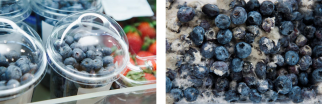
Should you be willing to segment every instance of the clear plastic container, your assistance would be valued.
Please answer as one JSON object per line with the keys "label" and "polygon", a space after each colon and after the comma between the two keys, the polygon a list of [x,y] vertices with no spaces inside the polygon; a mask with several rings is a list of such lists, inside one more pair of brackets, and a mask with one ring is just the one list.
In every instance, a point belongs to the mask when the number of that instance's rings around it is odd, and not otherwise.
{"label": "clear plastic container", "polygon": [[[53,30],[52,35],[48,39],[46,44],[46,48],[48,57],[49,64],[53,70],[51,74],[51,86],[50,90],[52,98],[56,98],[75,95],[100,91],[105,90],[109,90],[112,83],[119,78],[119,74],[124,70],[129,60],[129,54],[128,50],[127,39],[124,32],[120,26],[112,19],[108,17],[103,14],[90,12],[83,12],[81,13],[73,14],[64,18],[57,23]],[[69,54],[60,54],[62,47],[66,47],[68,46],[64,45],[57,50],[54,46],[55,42],[60,42],[65,41],[65,38],[70,36],[76,39],[67,47],[71,46],[71,50],[75,51],[78,48],[83,47],[81,50],[82,52],[79,51],[80,55],[84,54],[89,54],[84,57],[73,56],[74,55],[79,55],[75,53]],[[92,61],[83,61],[86,60],[93,60],[96,62],[100,62],[97,60],[102,60],[110,56],[113,57],[114,61],[102,67],[96,71],[91,67],[85,66],[89,63],[92,63]],[[105,48],[103,47],[108,47],[112,50],[112,54],[107,54],[103,55],[95,54],[99,57],[93,57],[87,52],[91,51],[100,53],[101,48]],[[65,63],[66,58],[72,58],[72,57],[77,59],[74,65],[67,62]],[[107,69],[107,73],[102,73],[102,68]],[[66,65],[71,65],[75,68],[67,68]],[[57,58],[62,55],[62,59]],[[97,64],[98,67],[101,64]],[[103,59],[100,59],[101,56]],[[72,45],[75,43],[76,45]],[[84,47],[88,47],[86,49]]]}
{"label": "clear plastic container", "polygon": [[[30,103],[33,95],[33,90],[35,86],[37,86],[44,76],[46,71],[47,62],[45,49],[43,47],[40,38],[36,32],[32,28],[25,24],[26,23],[21,22],[19,26],[14,22],[4,18],[0,18],[0,23],[4,25],[0,27],[0,57],[5,58],[7,63],[6,65],[2,62],[0,66],[6,67],[6,71],[2,73],[0,72],[2,77],[0,79],[0,83],[5,82],[5,86],[1,85],[0,94],[0,104],[21,104]],[[7,67],[17,67],[15,68],[10,68],[10,70],[16,69],[15,71],[19,74],[14,77],[9,77],[7,76],[9,68]],[[17,64],[19,63],[15,61],[21,60],[22,57],[29,60],[28,62]],[[9,81],[13,81],[15,79],[17,83],[11,85],[13,86],[8,86]],[[20,69],[23,65],[27,65],[29,67],[25,69]]]}
{"label": "clear plastic container", "polygon": [[19,24],[20,23],[24,20],[30,15],[32,10],[29,4],[29,0],[1,0],[0,3],[0,16],[1,18],[5,18],[10,20],[14,22]]}

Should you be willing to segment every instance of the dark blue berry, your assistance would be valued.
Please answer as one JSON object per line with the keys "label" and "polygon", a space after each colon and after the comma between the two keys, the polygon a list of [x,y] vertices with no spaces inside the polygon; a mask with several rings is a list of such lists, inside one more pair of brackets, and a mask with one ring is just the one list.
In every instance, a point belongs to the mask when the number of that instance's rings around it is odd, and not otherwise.
{"label": "dark blue berry", "polygon": [[278,95],[275,91],[271,90],[270,90],[266,92],[265,93],[264,95],[267,102],[275,102],[277,100],[278,96]]}
{"label": "dark blue berry", "polygon": [[302,96],[307,99],[309,99],[316,98],[316,94],[317,95],[315,90],[313,89],[307,88],[303,88],[302,91]]}
{"label": "dark blue berry", "polygon": [[300,85],[306,86],[307,85],[309,81],[308,76],[308,74],[304,72],[303,72],[299,74],[298,80]]}
{"label": "dark blue berry", "polygon": [[86,58],[86,54],[80,49],[79,48],[75,48],[74,50],[73,48],[72,55],[76,60],[77,61],[79,62],[85,58]]}
{"label": "dark blue berry", "polygon": [[1,74],[2,76],[3,72],[4,74],[7,69],[6,67],[0,66],[0,76]]}
{"label": "dark blue berry", "polygon": [[225,94],[225,98],[224,99],[229,102],[234,102],[239,100],[239,95],[235,92],[237,91],[232,90],[228,90],[230,91],[225,92],[224,96]]}
{"label": "dark blue berry", "polygon": [[283,66],[284,64],[284,57],[283,56],[279,54],[274,54],[276,55],[273,55],[272,61],[279,66]]}
{"label": "dark blue berry", "polygon": [[287,77],[288,76],[282,75],[280,76],[278,76],[278,77],[274,82],[275,87],[278,93],[282,94],[286,94],[289,93],[292,88],[292,80]]}
{"label": "dark blue berry", "polygon": [[0,54],[0,66],[8,66],[9,64],[9,63],[6,58],[6,57]]}
{"label": "dark blue berry", "polygon": [[276,7],[278,12],[284,13],[285,14],[289,14],[293,12],[293,10],[291,2],[285,1],[280,1],[277,3],[277,7]]}
{"label": "dark blue berry", "polygon": [[249,56],[251,54],[252,50],[251,46],[247,43],[243,42],[240,42],[236,44],[235,49],[237,57],[241,58],[245,58]]}
{"label": "dark blue berry", "polygon": [[107,56],[103,57],[102,61],[103,59],[103,66],[105,66],[109,64],[112,64],[114,60],[115,59],[111,56]]}
{"label": "dark blue berry", "polygon": [[15,65],[20,66],[24,64],[29,64],[30,62],[30,60],[26,57],[22,57],[18,59],[15,63]]}
{"label": "dark blue berry", "polygon": [[251,25],[246,27],[246,32],[254,34],[254,36],[256,36],[260,35],[260,28],[256,25]]}
{"label": "dark blue berry", "polygon": [[234,8],[234,9],[230,15],[231,20],[233,24],[238,25],[245,23],[247,19],[247,14],[246,10],[242,7],[238,7]]}
{"label": "dark blue berry", "polygon": [[267,15],[265,16],[271,15],[274,11],[274,7],[275,9],[273,2],[271,1],[263,1],[260,6],[260,11],[262,15]]}
{"label": "dark blue berry", "polygon": [[239,81],[238,82],[242,80],[243,76],[242,72],[231,72],[230,75],[231,80],[235,81]]}
{"label": "dark blue berry", "polygon": [[192,86],[197,88],[202,86],[203,84],[203,80],[202,79],[192,78],[187,80],[189,81],[189,84],[190,82]]}
{"label": "dark blue berry", "polygon": [[80,41],[78,40],[86,35],[81,33],[80,33],[76,33],[74,36],[74,41],[76,42]]}
{"label": "dark blue berry", "polygon": [[315,16],[314,21],[314,25],[320,27],[322,27],[322,16]]}
{"label": "dark blue berry", "polygon": [[70,45],[74,42],[74,38],[71,36],[67,35],[64,39],[66,44],[67,43],[69,45]]}
{"label": "dark blue berry", "polygon": [[30,66],[31,71],[35,71],[38,67],[37,64],[33,63],[29,63],[29,68]]}
{"label": "dark blue berry", "polygon": [[256,11],[252,11],[248,13],[247,16],[247,23],[251,25],[261,25],[262,21],[262,17],[260,13]]}
{"label": "dark blue berry", "polygon": [[30,71],[31,70],[29,64],[22,64],[24,65],[20,65],[20,67],[22,74],[24,74]]}
{"label": "dark blue berry", "polygon": [[192,70],[191,70],[193,75],[197,78],[203,78],[207,76],[209,72],[208,68],[206,66],[196,65],[194,66],[193,66]]}
{"label": "dark blue berry", "polygon": [[192,20],[196,14],[194,9],[190,7],[182,7],[178,10],[177,15],[177,17],[179,21],[184,22],[188,22]]}
{"label": "dark blue berry", "polygon": [[258,9],[260,6],[260,4],[258,0],[249,0],[246,4],[245,9],[248,11],[250,11]]}
{"label": "dark blue berry", "polygon": [[16,66],[10,65],[6,71],[5,73],[6,77],[7,80],[12,79],[18,79],[22,76],[22,72],[20,68]]}
{"label": "dark blue berry", "polygon": [[217,27],[221,29],[225,29],[229,27],[230,25],[230,21],[231,23],[229,16],[228,16],[224,14],[219,14],[215,19],[215,23]]}
{"label": "dark blue berry", "polygon": [[57,50],[61,49],[60,48],[65,46],[66,44],[64,41],[56,40],[53,45],[55,46],[53,47]]}
{"label": "dark blue berry", "polygon": [[314,37],[314,35],[316,31],[316,28],[314,27],[315,26],[309,25],[305,27],[304,30],[303,34],[309,39],[315,38]]}
{"label": "dark blue berry", "polygon": [[317,57],[319,58],[315,58],[313,61],[313,65],[312,63],[313,68],[322,68],[322,57]]}
{"label": "dark blue berry", "polygon": [[218,43],[222,44],[226,44],[230,42],[232,38],[232,32],[228,29],[224,29],[226,30],[220,30],[217,35],[217,39]]}
{"label": "dark blue berry", "polygon": [[10,61],[8,62],[13,62],[19,59],[20,57],[20,53],[14,50],[12,51],[10,51],[9,54],[6,55],[6,58]]}
{"label": "dark blue berry", "polygon": [[229,54],[229,53],[226,48],[222,46],[219,46],[215,48],[215,55],[217,60],[219,60],[223,61],[227,59],[227,57],[228,59],[230,55]]}
{"label": "dark blue berry", "polygon": [[289,35],[293,32],[294,28],[294,26],[292,22],[290,21],[286,21],[282,22],[280,27],[279,28],[279,32],[283,35]]}
{"label": "dark blue berry", "polygon": [[19,80],[18,82],[16,79],[10,79],[7,83],[6,85],[8,89],[10,89],[20,86]]}
{"label": "dark blue berry", "polygon": [[231,8],[241,7],[245,7],[246,3],[244,0],[232,0],[232,1],[229,5],[230,8],[233,9]]}
{"label": "dark blue berry", "polygon": [[232,61],[230,66],[233,72],[241,72],[243,67],[244,61],[239,58],[234,58]]}
{"label": "dark blue berry", "polygon": [[263,93],[265,93],[269,88],[269,84],[267,80],[259,80],[258,83],[257,88],[258,92]]}
{"label": "dark blue berry", "polygon": [[318,57],[322,56],[322,46],[320,45],[316,46],[313,48],[313,55],[312,53],[313,57]]}
{"label": "dark blue berry", "polygon": [[86,70],[86,72],[90,72],[94,67],[93,64],[93,60],[89,58],[85,58],[84,61],[83,59],[80,65],[82,68]]}
{"label": "dark blue berry", "polygon": [[103,64],[102,60],[98,59],[94,59],[93,62],[93,69],[96,71],[100,70],[103,66]]}
{"label": "dark blue berry", "polygon": [[108,47],[103,47],[101,51],[102,52],[104,56],[108,56],[112,54],[112,49]]}
{"label": "dark blue berry", "polygon": [[171,97],[173,98],[175,102],[177,102],[181,100],[183,96],[183,93],[181,89],[175,88],[171,90],[170,93]]}
{"label": "dark blue berry", "polygon": [[299,56],[296,52],[292,51],[287,51],[285,54],[285,62],[289,65],[296,65],[297,64],[299,60]]}
{"label": "dark blue berry", "polygon": [[315,33],[315,37],[319,39],[320,40],[322,40],[322,28],[318,28],[320,29],[317,29]]}
{"label": "dark blue berry", "polygon": [[70,58],[66,58],[64,61],[64,64],[67,65],[71,65],[75,67],[79,64],[78,63],[76,59],[72,57],[68,57]]}
{"label": "dark blue berry", "polygon": [[315,2],[314,8],[314,12],[315,16],[322,16],[322,4],[316,3]]}
{"label": "dark blue berry", "polygon": [[224,91],[228,88],[229,84],[229,80],[225,78],[218,78],[216,81],[215,85],[215,89],[220,92],[223,91]]}
{"label": "dark blue berry", "polygon": [[259,103],[262,99],[262,95],[261,97],[260,93],[258,93],[256,89],[251,89],[249,96],[249,99],[254,103]]}
{"label": "dark blue berry", "polygon": [[90,50],[89,49],[86,53],[86,57],[88,58],[95,59],[96,56],[94,51]]}
{"label": "dark blue berry", "polygon": [[68,46],[67,45],[63,46],[62,49],[61,47],[59,51],[60,55],[64,58],[63,59],[70,57],[72,54],[73,53],[71,48]]}
{"label": "dark blue berry", "polygon": [[169,93],[171,91],[172,87],[172,83],[170,79],[171,78],[166,77],[166,93]]}
{"label": "dark blue berry", "polygon": [[185,99],[189,102],[196,101],[199,94],[199,93],[198,89],[197,89],[193,87],[188,87],[190,88],[186,88],[184,91],[184,95]]}
{"label": "dark blue berry", "polygon": [[238,93],[239,93],[244,96],[249,96],[249,94],[251,90],[250,89],[246,84],[247,83],[241,82],[240,82],[237,89]]}
{"label": "dark blue berry", "polygon": [[105,75],[113,73],[115,70],[114,71],[115,67],[112,63],[112,65],[110,65],[104,68],[103,66],[97,73],[100,75]]}
{"label": "dark blue berry", "polygon": [[286,75],[290,80],[291,78],[292,84],[292,86],[296,86],[298,83],[297,75],[296,75],[293,73]]}
{"label": "dark blue berry", "polygon": [[304,44],[305,46],[308,40],[304,35],[299,35],[296,40],[295,42],[297,46],[298,45],[300,47],[304,46]]}
{"label": "dark blue berry", "polygon": [[195,26],[193,30],[190,34],[190,38],[193,42],[194,44],[198,46],[202,44],[204,39],[205,32],[203,28],[199,26],[196,26],[196,28]]}
{"label": "dark blue berry", "polygon": [[213,77],[207,77],[203,84],[206,88],[211,88],[213,85],[213,79],[214,81]]}
{"label": "dark blue berry", "polygon": [[310,56],[308,55],[306,55],[302,57],[299,61],[300,70],[305,71],[312,65],[312,60]]}
{"label": "dark blue berry", "polygon": [[302,94],[301,88],[298,86],[294,86],[290,92],[289,93],[289,98],[291,98],[294,103],[299,103],[303,102],[304,98],[301,94]]}
{"label": "dark blue berry", "polygon": [[96,57],[103,57],[103,53],[100,51],[96,51],[95,54]]}
{"label": "dark blue berry", "polygon": [[228,66],[225,62],[221,61],[217,61],[215,62],[214,62],[210,68],[211,72],[215,72],[214,73],[219,76],[223,76],[225,74],[229,72]]}
{"label": "dark blue berry", "polygon": [[263,62],[258,62],[256,65],[255,72],[258,78],[263,79],[267,78],[266,77],[266,64]]}
{"label": "dark blue berry", "polygon": [[213,57],[215,54],[215,49],[216,45],[214,43],[210,42],[206,42],[201,46],[200,51],[200,52],[203,57],[208,59]]}
{"label": "dark blue berry", "polygon": [[35,77],[31,74],[29,73],[27,73],[23,75],[20,80],[21,84],[22,85],[29,82],[30,81]]}
{"label": "dark blue berry", "polygon": [[217,5],[211,4],[207,4],[202,7],[202,12],[208,16],[208,17],[213,18],[214,18],[219,15],[219,11],[220,11]]}

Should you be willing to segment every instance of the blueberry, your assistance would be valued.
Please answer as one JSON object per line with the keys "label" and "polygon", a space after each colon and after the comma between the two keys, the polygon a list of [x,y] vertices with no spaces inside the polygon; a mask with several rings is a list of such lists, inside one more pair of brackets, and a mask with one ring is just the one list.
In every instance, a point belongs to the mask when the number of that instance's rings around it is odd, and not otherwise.
{"label": "blueberry", "polygon": [[225,92],[224,96],[225,94],[225,98],[224,99],[229,102],[234,102],[239,100],[239,97],[237,93],[235,92],[237,91],[232,90],[228,90],[230,91]]}
{"label": "blueberry", "polygon": [[203,30],[209,30],[210,26],[210,23],[206,20],[202,20],[199,25],[201,27],[205,29]]}
{"label": "blueberry", "polygon": [[296,75],[293,73],[286,75],[290,80],[291,78],[292,84],[292,86],[296,86],[298,83],[297,75]]}
{"label": "blueberry", "polygon": [[304,30],[304,35],[309,39],[315,38],[314,37],[314,35],[316,31],[316,28],[313,26],[309,25],[305,27]]}
{"label": "blueberry", "polygon": [[253,75],[249,75],[251,76],[243,76],[243,80],[248,86],[252,88],[256,88],[258,83],[257,78]]}
{"label": "blueberry", "polygon": [[291,2],[285,1],[279,1],[276,8],[277,8],[277,11],[285,14],[289,14],[292,13],[293,10]]}
{"label": "blueberry", "polygon": [[249,0],[246,4],[245,8],[246,8],[247,11],[250,11],[258,9],[260,6],[260,4],[258,0]]}
{"label": "blueberry", "polygon": [[199,92],[198,89],[197,89],[193,87],[188,87],[190,88],[186,88],[184,91],[184,93],[185,99],[189,102],[191,102],[197,100],[198,94],[199,96]]}
{"label": "blueberry", "polygon": [[232,61],[230,66],[233,72],[241,72],[243,67],[244,61],[239,58],[234,58]]}
{"label": "blueberry", "polygon": [[29,82],[30,81],[35,77],[31,74],[29,73],[27,73],[23,75],[20,80],[21,84],[22,85]]}
{"label": "blueberry", "polygon": [[284,57],[283,56],[279,54],[275,54],[274,56],[273,54],[272,61],[279,66],[283,66],[284,64]]}
{"label": "blueberry", "polygon": [[201,46],[200,51],[200,52],[203,57],[208,59],[213,57],[215,54],[215,49],[216,45],[214,43],[210,42],[206,42]]}
{"label": "blueberry", "polygon": [[108,47],[103,47],[101,51],[102,52],[104,56],[108,56],[112,54],[112,49]]}
{"label": "blueberry", "polygon": [[29,63],[29,66],[31,71],[35,71],[38,67],[37,64],[33,63]]}
{"label": "blueberry", "polygon": [[250,33],[246,33],[245,37],[245,41],[248,43],[253,43],[256,36],[254,34]]}
{"label": "blueberry", "polygon": [[202,78],[206,77],[207,74],[208,76],[209,71],[207,67],[205,66],[200,65],[197,65],[193,66],[192,70],[191,70],[193,75],[197,78]]}
{"label": "blueberry", "polygon": [[317,16],[322,16],[322,4],[320,4],[316,3],[314,6],[314,14]]}
{"label": "blueberry", "polygon": [[256,65],[255,72],[258,78],[263,79],[267,78],[266,77],[266,64],[263,62],[258,62]]}
{"label": "blueberry", "polygon": [[67,46],[62,46],[64,47],[60,48],[59,52],[60,54],[63,58],[64,59],[70,57],[72,54],[73,53],[71,48],[70,47],[66,45]]}
{"label": "blueberry", "polygon": [[90,50],[86,52],[86,57],[88,58],[95,59],[96,56],[94,51]]}
{"label": "blueberry", "polygon": [[302,94],[301,95],[305,98],[309,99],[316,98],[316,91],[312,89],[308,88],[303,88],[302,90]]}
{"label": "blueberry", "polygon": [[96,51],[95,54],[96,57],[103,57],[103,53],[100,51]]}
{"label": "blueberry", "polygon": [[318,57],[322,56],[322,46],[320,45],[318,45],[313,48],[313,54],[312,52],[313,57]]}
{"label": "blueberry", "polygon": [[6,79],[18,79],[22,76],[22,72],[20,68],[16,66],[10,65],[6,71],[5,73],[6,77]]}
{"label": "blueberry", "polygon": [[0,75],[1,75],[6,72],[7,68],[2,66],[0,66]]}
{"label": "blueberry", "polygon": [[274,11],[274,6],[273,2],[269,1],[263,1],[260,6],[260,11],[262,15],[267,15],[265,16],[271,15]]}
{"label": "blueberry", "polygon": [[8,89],[14,88],[20,86],[19,80],[18,82],[16,79],[10,79],[7,83],[6,85]]}
{"label": "blueberry", "polygon": [[20,53],[14,50],[12,51],[10,51],[10,53],[6,55],[6,58],[10,61],[8,62],[12,62],[18,60],[20,57]]}
{"label": "blueberry", "polygon": [[299,57],[297,53],[293,51],[287,51],[285,54],[285,62],[289,65],[294,65],[298,63],[299,59]]}
{"label": "blueberry", "polygon": [[177,15],[177,17],[179,21],[184,22],[188,22],[192,20],[196,14],[194,9],[190,7],[182,7],[178,10]]}
{"label": "blueberry", "polygon": [[246,3],[244,0],[233,0],[229,5],[230,8],[243,7],[245,7]]}
{"label": "blueberry", "polygon": [[215,53],[216,59],[223,61],[227,59],[228,57],[229,59],[229,53],[226,48],[222,46],[219,46],[215,48]]}
{"label": "blueberry", "polygon": [[6,58],[6,57],[0,54],[0,66],[8,66],[9,64],[9,63]]}
{"label": "blueberry", "polygon": [[96,72],[97,71],[103,67],[103,63],[102,60],[98,59],[94,59],[93,62],[93,68]]}
{"label": "blueberry", "polygon": [[114,65],[110,65],[104,68],[103,66],[97,73],[100,75],[105,75],[113,73],[115,70],[114,71],[115,67]]}
{"label": "blueberry", "polygon": [[24,64],[20,66],[20,67],[22,74],[24,74],[30,71],[31,70],[29,64]]}
{"label": "blueberry", "polygon": [[[267,65],[266,72],[266,78],[271,79],[272,79],[272,80],[276,78],[277,73],[276,70],[276,66],[275,68],[276,64],[275,63],[271,63],[271,65]],[[275,65],[275,66],[274,67],[274,65]]]}
{"label": "blueberry", "polygon": [[230,21],[231,23],[229,16],[228,16],[224,14],[219,14],[215,19],[215,24],[218,28],[223,29],[225,29],[229,27],[230,25]]}
{"label": "blueberry", "polygon": [[195,26],[193,30],[190,34],[190,38],[193,42],[194,44],[198,46],[202,44],[204,39],[205,32],[203,28],[199,26],[196,26],[196,28]]}
{"label": "blueberry", "polygon": [[74,41],[76,42],[80,41],[78,40],[84,36],[86,35],[81,33],[76,33],[74,36]]}
{"label": "blueberry", "polygon": [[314,21],[314,25],[320,27],[322,27],[322,16],[315,16]]}
{"label": "blueberry", "polygon": [[288,69],[289,73],[293,73],[297,75],[298,74],[299,74],[300,67],[298,66],[300,65],[294,65],[292,66],[288,66]]}
{"label": "blueberry", "polygon": [[235,81],[239,81],[238,82],[242,80],[243,76],[242,72],[231,72],[230,75],[231,80]]}
{"label": "blueberry", "polygon": [[93,60],[89,58],[85,58],[84,61],[83,59],[80,65],[82,68],[86,70],[86,72],[90,72],[93,68],[94,70],[94,65],[92,64],[94,64]]}
{"label": "blueberry", "polygon": [[189,81],[189,84],[190,82],[192,86],[197,88],[202,86],[203,84],[203,80],[202,79],[192,78],[187,80]]}
{"label": "blueberry", "polygon": [[265,93],[269,88],[269,86],[268,88],[269,84],[267,80],[259,80],[258,83],[257,87],[257,91],[261,93]]}
{"label": "blueberry", "polygon": [[238,7],[234,8],[234,9],[230,15],[231,20],[233,24],[238,25],[245,23],[247,19],[247,14],[246,10],[242,7]]}
{"label": "blueberry", "polygon": [[218,78],[216,81],[215,85],[215,89],[220,92],[223,91],[224,91],[228,88],[229,84],[229,80],[225,78]]}
{"label": "blueberry", "polygon": [[275,87],[278,93],[282,94],[286,94],[289,93],[292,88],[292,80],[287,77],[288,76],[282,75],[280,76],[278,76],[278,77],[274,82]]}
{"label": "blueberry", "polygon": [[5,81],[7,80],[6,74],[4,73],[0,76],[0,80]]}
{"label": "blueberry", "polygon": [[217,39],[218,43],[222,44],[226,44],[230,42],[232,38],[232,32],[228,29],[223,29],[225,30],[220,30],[217,35]]}
{"label": "blueberry", "polygon": [[270,33],[271,30],[274,29],[276,21],[275,22],[274,18],[265,18],[263,21],[262,25],[261,25],[264,31]]}
{"label": "blueberry", "polygon": [[303,72],[299,74],[298,80],[300,85],[306,86],[307,85],[309,81],[308,76],[308,74],[304,72]]}
{"label": "blueberry", "polygon": [[282,35],[289,35],[293,32],[294,28],[294,26],[292,22],[290,21],[285,21],[283,22],[282,22],[280,27],[278,28],[281,30],[279,30]]}
{"label": "blueberry", "polygon": [[282,68],[277,71],[277,76],[283,75],[287,75],[288,73],[288,71],[284,68]]}
{"label": "blueberry", "polygon": [[320,69],[315,69],[312,73],[312,82],[317,83],[317,82],[321,82],[322,81],[322,77],[321,72],[322,74],[322,69],[318,68]]}
{"label": "blueberry", "polygon": [[4,90],[7,89],[6,85],[6,81],[0,81],[0,90]]}
{"label": "blueberry", "polygon": [[66,69],[72,70],[76,70],[75,69],[72,65],[66,65]]}
{"label": "blueberry", "polygon": [[236,44],[235,48],[237,57],[241,58],[245,58],[249,56],[251,54],[252,50],[251,46],[247,43],[243,42],[240,42]]}
{"label": "blueberry", "polygon": [[264,95],[267,102],[275,102],[277,100],[278,96],[278,95],[275,91],[271,90],[268,90],[267,93],[266,91]]}
{"label": "blueberry", "polygon": [[248,13],[247,16],[247,23],[251,25],[261,25],[262,21],[262,17],[260,13],[256,11],[252,11]]}
{"label": "blueberry", "polygon": [[53,47],[57,50],[61,49],[60,48],[65,46],[66,44],[64,41],[56,40],[53,45],[55,46]]}
{"label": "blueberry", "polygon": [[300,47],[304,46],[304,44],[305,46],[308,40],[304,35],[299,35],[296,40],[295,42],[297,46],[298,45]]}
{"label": "blueberry", "polygon": [[261,97],[260,93],[258,93],[256,89],[251,89],[249,96],[249,99],[254,103],[259,103],[262,99],[262,95]]}
{"label": "blueberry", "polygon": [[71,50],[72,49],[77,48],[78,43],[74,42],[70,45]]}
{"label": "blueberry", "polygon": [[29,64],[30,62],[30,60],[26,57],[22,57],[18,59],[15,63],[15,65],[20,66],[24,64]]}
{"label": "blueberry", "polygon": [[224,74],[228,73],[229,69],[228,70],[228,66],[225,62],[221,61],[217,61],[215,62],[210,66],[210,70],[215,73],[215,74],[219,76],[223,76]]}
{"label": "blueberry", "polygon": [[172,87],[172,83],[170,79],[171,78],[166,77],[166,93],[169,93],[171,91]]}
{"label": "blueberry", "polygon": [[322,57],[319,57],[314,59],[312,64],[313,68],[322,68]]}
{"label": "blueberry", "polygon": [[213,77],[206,77],[206,78],[203,84],[206,88],[211,88],[213,85]]}
{"label": "blueberry", "polygon": [[230,81],[229,86],[229,90],[231,90],[236,91],[237,89],[237,88],[238,85],[236,81]]}
{"label": "blueberry", "polygon": [[79,66],[78,65],[78,63],[75,58],[71,57],[68,58],[67,57],[64,61],[64,64],[67,65],[71,65],[75,67]]}
{"label": "blueberry", "polygon": [[115,59],[111,56],[106,56],[104,57],[103,58],[103,66],[105,66],[109,64],[112,64],[114,60]]}
{"label": "blueberry", "polygon": [[246,32],[245,33],[245,28],[241,26],[239,27],[237,27],[232,30],[233,34],[233,37],[237,40],[244,39]]}
{"label": "blueberry", "polygon": [[289,51],[293,51],[297,53],[299,52],[299,47],[294,43],[289,43],[289,44],[286,50]]}
{"label": "blueberry", "polygon": [[299,61],[300,69],[300,70],[305,71],[312,65],[312,60],[310,56],[308,55],[303,56]]}
{"label": "blueberry", "polygon": [[181,100],[183,96],[183,94],[182,90],[177,88],[173,88],[170,92],[171,97],[173,98],[175,102],[177,102]]}
{"label": "blueberry", "polygon": [[317,29],[315,33],[315,37],[319,39],[320,40],[322,40],[322,28],[318,28],[320,29]]}
{"label": "blueberry", "polygon": [[208,16],[208,17],[213,18],[214,18],[219,15],[219,11],[220,11],[217,5],[211,4],[207,4],[202,7],[202,12]]}
{"label": "blueberry", "polygon": [[289,37],[286,36],[282,37],[280,40],[279,38],[279,42],[280,42],[282,47],[287,47],[289,45],[290,41]]}
{"label": "blueberry", "polygon": [[75,48],[74,50],[73,48],[72,54],[73,58],[74,58],[79,62],[85,58],[86,58],[86,54],[80,49],[79,48]]}
{"label": "blueberry", "polygon": [[246,84],[247,83],[241,82],[240,82],[237,89],[238,93],[240,93],[240,94],[245,96],[249,96],[249,94],[251,90],[250,89]]}
{"label": "blueberry", "polygon": [[74,38],[71,36],[67,35],[64,39],[65,43],[68,43],[66,44],[70,45],[74,42]]}
{"label": "blueberry", "polygon": [[301,96],[302,93],[301,88],[298,86],[294,86],[290,92],[289,93],[289,98],[291,98],[294,103],[298,103],[303,102],[304,99],[302,95]]}

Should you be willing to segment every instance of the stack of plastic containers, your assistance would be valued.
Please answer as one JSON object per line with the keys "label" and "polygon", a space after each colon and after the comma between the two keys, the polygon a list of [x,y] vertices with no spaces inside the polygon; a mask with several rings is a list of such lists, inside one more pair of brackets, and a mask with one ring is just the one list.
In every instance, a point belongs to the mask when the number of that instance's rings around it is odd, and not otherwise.
{"label": "stack of plastic containers", "polygon": [[33,29],[26,25],[27,24],[22,23],[18,25],[12,21],[8,20],[9,19],[0,18],[0,24],[3,24],[0,28],[0,75],[1,73],[0,82],[0,104],[22,104],[31,102],[34,87],[41,81],[45,74],[47,62],[45,49],[43,48],[42,43],[38,35]]}
{"label": "stack of plastic containers", "polygon": [[[56,98],[100,91],[105,90],[109,90],[112,83],[119,78],[119,74],[123,71],[129,61],[129,57],[127,39],[123,30],[114,20],[100,13],[84,12],[83,13],[73,14],[61,19],[54,28],[52,34],[48,39],[46,45],[46,49],[47,51],[49,64],[53,70],[51,74],[51,86],[50,90],[52,98]],[[93,103],[94,101],[87,103]]]}
{"label": "stack of plastic containers", "polygon": [[29,16],[32,10],[29,4],[29,1],[27,0],[1,0],[0,3],[0,16],[1,18],[5,18],[13,21],[18,24],[20,23]]}

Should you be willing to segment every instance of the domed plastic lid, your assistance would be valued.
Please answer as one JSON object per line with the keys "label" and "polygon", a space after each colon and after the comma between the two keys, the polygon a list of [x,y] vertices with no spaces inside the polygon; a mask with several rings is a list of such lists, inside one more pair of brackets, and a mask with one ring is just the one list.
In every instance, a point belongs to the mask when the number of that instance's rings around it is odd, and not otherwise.
{"label": "domed plastic lid", "polygon": [[20,27],[15,24],[14,22],[7,19],[0,18],[0,23],[7,25],[5,26],[1,26],[0,29],[0,75],[1,73],[0,82],[0,101],[11,99],[16,97],[22,94],[29,89],[33,88],[41,81],[45,74],[47,62],[45,50],[42,45],[38,34],[34,31],[30,27],[23,23],[22,23]]}
{"label": "domed plastic lid", "polygon": [[34,12],[38,13],[37,14],[50,19],[58,20],[70,14],[75,13],[82,11],[94,11],[99,12],[103,10],[102,8],[101,1],[99,0],[32,0],[30,1]]}
{"label": "domed plastic lid", "polygon": [[80,84],[87,85],[104,85],[112,82],[119,78],[118,74],[124,70],[129,59],[127,40],[124,32],[120,26],[112,19],[104,15],[99,13],[84,12],[82,13],[73,14],[69,16],[64,18],[58,22],[54,28],[51,36],[47,39],[46,47],[51,67],[59,74],[64,77],[70,80]]}
{"label": "domed plastic lid", "polygon": [[0,6],[0,14],[1,18],[4,18],[9,19],[15,22],[20,22],[27,18],[27,16],[28,18],[31,12],[32,11],[28,0],[1,0],[0,3],[1,3]]}

